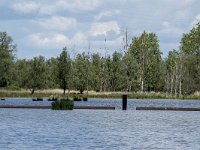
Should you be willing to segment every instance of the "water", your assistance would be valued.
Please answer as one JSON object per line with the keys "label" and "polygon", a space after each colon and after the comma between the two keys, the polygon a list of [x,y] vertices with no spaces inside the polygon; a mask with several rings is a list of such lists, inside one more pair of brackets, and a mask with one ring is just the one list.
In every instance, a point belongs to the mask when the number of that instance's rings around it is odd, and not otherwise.
{"label": "water", "polygon": [[[180,107],[185,108],[183,107],[194,108],[200,108],[200,100],[152,100],[130,99],[129,101],[128,99],[128,104],[127,109],[131,110],[135,110],[136,107],[154,106],[155,107]],[[91,98],[86,102],[83,101],[79,102],[75,102],[75,105],[78,106],[113,106],[117,108],[115,109],[121,109],[122,104],[121,99],[107,99],[95,98]],[[45,97],[43,101],[32,101],[32,99],[28,98],[6,98],[6,100],[4,101],[0,100],[0,105],[33,105],[46,106],[50,106],[52,102],[51,101],[47,101],[47,97],[46,99]]]}
{"label": "water", "polygon": [[[115,106],[117,110],[82,110],[60,111],[41,109],[0,109],[0,149],[5,150],[37,150],[35,149],[46,150],[56,149],[61,150],[76,150],[101,149],[105,150],[110,149],[118,150],[141,149],[151,150],[158,149],[183,149],[187,150],[200,149],[200,112],[168,111],[136,111],[135,106],[164,106],[187,107],[200,107],[200,101],[193,101],[189,100],[179,101],[175,100],[171,101],[167,100],[134,100],[128,101],[128,111],[121,111],[121,100],[115,100],[89,99],[88,102],[76,102],[75,105],[88,105]],[[40,102],[33,102],[29,99],[19,99],[17,100],[11,99],[4,101],[0,101],[1,106],[3,104],[46,105],[50,105],[50,102],[46,101]]]}

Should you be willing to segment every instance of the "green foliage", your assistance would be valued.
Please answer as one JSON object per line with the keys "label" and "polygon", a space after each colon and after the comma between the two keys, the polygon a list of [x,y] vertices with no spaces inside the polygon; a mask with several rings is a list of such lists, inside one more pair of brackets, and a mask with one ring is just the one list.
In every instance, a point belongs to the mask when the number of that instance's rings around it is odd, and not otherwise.
{"label": "green foliage", "polygon": [[5,32],[0,32],[0,87],[4,87],[8,86],[12,84],[12,77],[14,61],[14,53],[16,49],[16,45],[14,44],[12,38]]}
{"label": "green foliage", "polygon": [[183,90],[183,94],[185,95],[193,93],[196,91],[200,90],[200,23],[199,23],[188,33],[184,34],[181,40],[181,47],[180,47],[183,57],[182,55],[183,61],[183,77],[184,77],[182,82]]}
{"label": "green foliage", "polygon": [[135,71],[135,76],[133,72],[129,73],[130,76],[134,76],[132,77],[135,78],[136,82],[134,82],[140,86],[140,91],[157,91],[161,88],[157,86],[159,82],[160,84],[161,78],[161,53],[159,49],[159,46],[157,36],[155,33],[148,33],[144,31],[141,36],[133,38],[133,40],[129,47],[126,60],[127,62],[127,68],[130,67],[134,69]]}
{"label": "green foliage", "polygon": [[15,64],[15,77],[16,85],[21,88],[24,88],[28,86],[27,84],[28,82],[30,77],[29,76],[30,66],[31,68],[30,63],[31,62],[24,59],[20,60],[17,60]]}
{"label": "green foliage", "polygon": [[136,60],[135,58],[134,60],[134,55],[129,51],[128,51],[123,58],[123,65],[122,63],[123,67],[122,69],[123,73],[123,76],[125,80],[126,81],[122,81],[125,83],[125,89],[128,91],[138,91],[139,89],[139,85],[138,87],[139,83],[137,77],[138,77],[139,65]]}
{"label": "green foliage", "polygon": [[[0,87],[7,89],[15,89],[26,88],[30,89],[33,95],[36,89],[51,88],[62,88],[64,91],[64,95],[66,90],[79,90],[81,96],[85,95],[85,91],[92,90],[100,92],[108,92],[119,91],[134,92],[133,96],[140,97],[150,97],[142,93],[151,92],[165,92],[172,97],[180,97],[190,95],[196,91],[200,91],[200,24],[197,24],[189,33],[185,33],[182,38],[181,41],[180,49],[170,51],[168,57],[166,59],[162,59],[157,35],[154,33],[148,33],[144,31],[140,36],[134,37],[126,52],[122,53],[115,51],[112,55],[103,57],[99,54],[92,54],[92,55],[84,53],[76,55],[75,59],[71,59],[65,47],[58,58],[51,58],[47,60],[43,56],[35,57],[30,60],[22,59],[14,60],[14,54],[16,47],[13,43],[12,38],[5,32],[0,32]],[[119,95],[115,94],[110,97],[116,97]],[[7,95],[15,95],[12,93],[7,93]],[[21,93],[23,96],[28,94]],[[139,91],[142,94],[138,94]]]}
{"label": "green foliage", "polygon": [[70,86],[71,70],[71,60],[69,55],[68,55],[66,47],[65,47],[60,55],[60,57],[58,59],[57,71],[58,71],[57,77],[59,82],[60,87],[64,90],[64,95],[67,88],[68,90]]}
{"label": "green foliage", "polygon": [[101,58],[99,54],[97,53],[98,54],[93,54],[91,60],[92,58],[91,63],[91,71],[92,69],[91,74],[91,88],[95,90],[96,91],[100,91],[101,83]]}
{"label": "green foliage", "polygon": [[74,104],[72,100],[66,99],[62,99],[59,101],[52,102],[52,109],[55,110],[72,110],[74,108]]}
{"label": "green foliage", "polygon": [[28,62],[29,66],[28,72],[27,73],[28,79],[26,83],[26,87],[30,89],[31,90],[31,94],[33,94],[37,89],[41,89],[45,88],[46,82],[46,69],[45,58],[42,56],[38,56],[40,57],[35,57],[31,60]]}
{"label": "green foliage", "polygon": [[111,78],[110,76],[111,84],[110,90],[113,91],[119,91],[123,89],[123,82],[122,67],[122,54],[115,51],[113,54],[111,63],[110,68],[111,73],[110,74]]}
{"label": "green foliage", "polygon": [[91,76],[91,68],[90,70],[91,66],[89,60],[89,55],[87,55],[84,53],[80,54],[78,54],[73,65],[73,80],[75,88],[80,91],[81,95],[83,92],[83,91],[89,88],[89,84],[90,82],[89,80]]}
{"label": "green foliage", "polygon": [[48,59],[46,62],[46,78],[47,82],[46,83],[46,87],[51,89],[54,88],[59,88],[58,82],[60,81],[58,78],[58,66],[57,68],[58,64],[58,59],[51,57],[53,58]]}
{"label": "green foliage", "polygon": [[193,55],[191,54],[198,55],[200,56],[200,23],[199,23],[194,27],[193,27],[191,31],[189,33],[183,34],[183,36],[181,40],[181,49],[183,53],[184,51],[184,54],[189,55]]}
{"label": "green foliage", "polygon": [[180,79],[180,64],[179,62],[180,58],[179,60],[180,54],[175,50],[171,51],[170,51],[166,60],[165,64],[166,70],[165,74],[166,78],[166,84],[165,82],[166,87],[165,87],[167,92],[170,93],[171,97],[173,95],[177,95],[177,91],[179,90],[178,82],[179,84],[181,80]]}

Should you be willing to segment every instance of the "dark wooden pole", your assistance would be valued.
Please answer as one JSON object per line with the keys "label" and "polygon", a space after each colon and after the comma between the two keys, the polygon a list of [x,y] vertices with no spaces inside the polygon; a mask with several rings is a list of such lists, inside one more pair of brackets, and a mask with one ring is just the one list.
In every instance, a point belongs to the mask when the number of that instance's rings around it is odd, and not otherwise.
{"label": "dark wooden pole", "polygon": [[127,95],[123,95],[122,98],[122,110],[127,110]]}

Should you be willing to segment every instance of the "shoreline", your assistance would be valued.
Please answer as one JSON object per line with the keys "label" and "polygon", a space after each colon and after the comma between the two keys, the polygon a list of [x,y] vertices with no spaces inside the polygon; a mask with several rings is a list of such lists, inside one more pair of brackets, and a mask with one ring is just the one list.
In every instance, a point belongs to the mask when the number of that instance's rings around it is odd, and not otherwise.
{"label": "shoreline", "polygon": [[128,95],[128,99],[138,99],[153,100],[157,99],[162,100],[200,100],[200,95],[198,91],[197,94],[196,94],[184,96],[179,97],[171,96],[165,93],[153,92],[143,92],[145,93],[137,92],[99,92],[89,91],[88,94],[86,92],[82,94],[79,94],[78,91],[70,91],[70,93],[67,93],[64,95],[62,90],[60,89],[54,89],[40,90],[36,91],[33,95],[31,95],[29,90],[21,89],[23,90],[12,90],[0,89],[0,98],[35,98],[37,97],[42,98],[47,97],[45,98],[50,98],[53,96],[55,96],[61,98],[67,98],[65,97],[73,98],[78,97],[76,98],[81,98],[85,97],[90,98],[108,98],[112,99],[119,98],[117,99],[122,98],[122,95]]}

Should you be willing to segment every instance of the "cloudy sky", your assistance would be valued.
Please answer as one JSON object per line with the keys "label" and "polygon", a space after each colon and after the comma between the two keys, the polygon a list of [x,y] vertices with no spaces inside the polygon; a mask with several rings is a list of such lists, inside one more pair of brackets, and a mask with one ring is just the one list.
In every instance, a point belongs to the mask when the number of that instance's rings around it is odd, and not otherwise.
{"label": "cloudy sky", "polygon": [[72,57],[83,51],[90,52],[98,52],[102,54],[111,54],[114,50],[123,51],[123,36],[124,38],[126,27],[128,32],[128,41],[131,42],[131,37],[138,36],[145,30],[149,32],[155,32],[158,36],[160,44],[160,48],[163,53],[163,57],[166,57],[168,52],[173,49],[178,49],[179,44],[182,34],[188,32],[200,19],[200,0],[134,0],[8,0],[0,0],[0,32],[6,31],[13,39],[17,46],[17,58],[31,58],[34,56],[42,55],[48,58],[51,57],[57,57],[65,46],[67,47]]}

